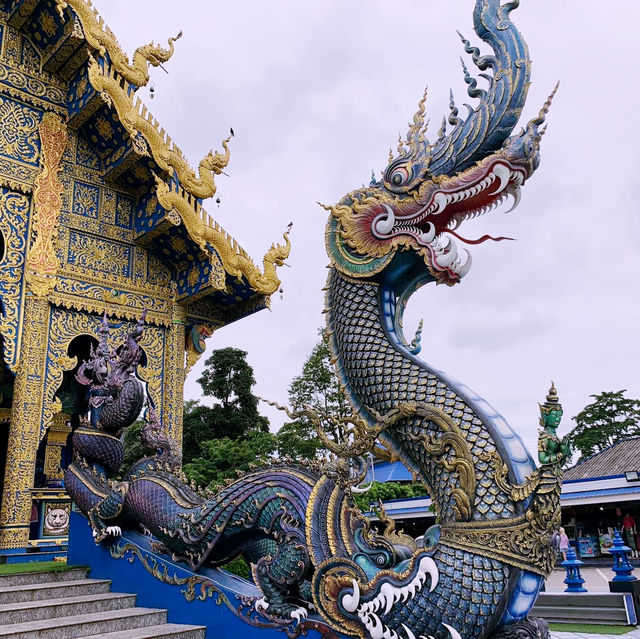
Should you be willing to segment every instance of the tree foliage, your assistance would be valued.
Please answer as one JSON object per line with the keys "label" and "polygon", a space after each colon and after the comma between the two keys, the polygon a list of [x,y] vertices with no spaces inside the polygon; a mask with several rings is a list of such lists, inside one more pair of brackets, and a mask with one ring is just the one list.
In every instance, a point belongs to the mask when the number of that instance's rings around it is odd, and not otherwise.
{"label": "tree foliage", "polygon": [[143,419],[139,419],[125,429],[123,433],[123,444],[124,450],[123,461],[121,466],[122,472],[125,472],[132,464],[150,453],[142,444],[140,436],[144,423]]}
{"label": "tree foliage", "polygon": [[[295,409],[307,404],[331,417],[344,417],[350,413],[350,406],[342,390],[331,360],[331,352],[325,336],[321,331],[322,339],[313,349],[302,370],[301,374],[293,379],[288,390],[289,404]],[[314,425],[306,418],[301,418],[295,421],[284,424],[278,433],[278,453],[283,456],[289,456],[296,459],[313,459],[325,455],[321,443],[316,434]],[[342,433],[337,432],[331,419],[322,420],[322,429],[339,441]]]}
{"label": "tree foliage", "polygon": [[189,401],[184,403],[183,436],[183,457],[184,471],[188,478],[203,486],[221,483],[224,479],[236,477],[236,470],[248,470],[250,463],[265,461],[276,449],[275,436],[268,432],[269,420],[258,412],[258,399],[252,391],[255,380],[252,368],[246,361],[247,352],[234,348],[216,349],[207,360],[202,374],[198,381],[205,396],[212,397],[214,401],[212,406],[203,405],[196,401]]}
{"label": "tree foliage", "polygon": [[201,454],[183,467],[186,476],[200,486],[213,486],[222,484],[225,479],[237,479],[236,470],[248,471],[251,463],[259,464],[266,463],[276,448],[276,437],[272,433],[253,430],[249,432],[242,439],[234,440],[227,437],[212,439],[201,444]]}
{"label": "tree foliage", "polygon": [[426,496],[427,492],[424,486],[419,483],[411,483],[387,482],[385,483],[374,481],[370,489],[363,493],[354,494],[354,500],[357,506],[364,512],[370,511],[373,506],[377,507],[379,499],[384,502],[395,499],[405,499]]}
{"label": "tree foliage", "polygon": [[640,400],[623,397],[627,390],[622,390],[615,392],[605,392],[589,396],[595,399],[589,404],[572,419],[576,422],[576,426],[569,435],[570,441],[573,448],[581,452],[581,458],[585,458],[597,453],[625,438],[640,435]]}
{"label": "tree foliage", "polygon": [[188,464],[202,454],[202,444],[213,439],[227,438],[235,441],[244,436],[247,432],[255,430],[267,433],[269,423],[267,418],[258,413],[258,398],[251,392],[255,381],[253,370],[246,360],[247,352],[234,348],[216,349],[207,360],[201,377],[197,380],[206,396],[214,398],[213,406],[208,406],[192,400],[184,403],[183,426],[183,463]]}

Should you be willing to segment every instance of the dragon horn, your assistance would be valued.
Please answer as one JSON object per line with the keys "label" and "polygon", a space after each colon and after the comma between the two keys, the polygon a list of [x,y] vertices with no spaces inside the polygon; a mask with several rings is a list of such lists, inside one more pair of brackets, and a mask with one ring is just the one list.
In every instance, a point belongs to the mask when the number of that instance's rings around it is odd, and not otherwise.
{"label": "dragon horn", "polygon": [[527,126],[527,129],[537,131],[538,127],[544,123],[547,113],[548,113],[554,97],[559,87],[559,80],[543,105],[543,106],[539,112],[538,116],[530,121]]}
{"label": "dragon horn", "polygon": [[[435,176],[444,174],[452,175],[469,167],[501,147],[514,128],[524,105],[529,86],[530,70],[530,60],[527,46],[521,35],[510,19],[509,13],[519,5],[518,0],[501,5],[501,0],[476,0],[474,12],[474,28],[478,36],[492,47],[494,56],[481,56],[479,50],[462,37],[466,52],[471,54],[475,64],[480,70],[492,69],[493,77],[487,90],[481,92],[479,105],[446,137],[441,137],[430,149],[429,172]],[[469,74],[465,72],[465,80],[471,93],[480,91]],[[449,121],[457,119],[457,113],[452,112]]]}

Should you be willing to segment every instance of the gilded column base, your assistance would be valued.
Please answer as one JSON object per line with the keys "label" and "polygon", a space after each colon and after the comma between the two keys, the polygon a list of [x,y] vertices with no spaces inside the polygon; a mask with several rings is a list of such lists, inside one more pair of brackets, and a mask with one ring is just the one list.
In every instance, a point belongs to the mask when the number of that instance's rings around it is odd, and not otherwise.
{"label": "gilded column base", "polygon": [[18,526],[0,526],[0,549],[16,549],[25,548],[28,546],[30,530],[29,526],[20,525]]}

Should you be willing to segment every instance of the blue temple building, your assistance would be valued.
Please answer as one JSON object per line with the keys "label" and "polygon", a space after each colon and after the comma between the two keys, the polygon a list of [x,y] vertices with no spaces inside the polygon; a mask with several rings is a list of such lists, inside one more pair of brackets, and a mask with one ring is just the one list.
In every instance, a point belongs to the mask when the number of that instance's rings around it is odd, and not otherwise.
{"label": "blue temple building", "polygon": [[271,247],[260,266],[203,210],[203,201],[216,193],[215,177],[229,163],[229,139],[200,161],[196,172],[136,94],[149,82],[149,67],[166,63],[174,52],[174,37],[165,46],[143,45],[130,61],[88,0],[5,0],[0,2],[0,315],[0,482],[3,488],[0,515],[0,554],[7,558],[64,549],[71,504],[62,486],[62,471],[68,455],[67,438],[87,406],[78,404],[75,371],[95,343],[96,327],[106,311],[114,333],[124,335],[146,310],[142,380],[171,436],[181,441],[184,376],[204,349],[204,338],[220,327],[268,306],[270,295],[280,287],[276,269],[288,255],[289,241]]}

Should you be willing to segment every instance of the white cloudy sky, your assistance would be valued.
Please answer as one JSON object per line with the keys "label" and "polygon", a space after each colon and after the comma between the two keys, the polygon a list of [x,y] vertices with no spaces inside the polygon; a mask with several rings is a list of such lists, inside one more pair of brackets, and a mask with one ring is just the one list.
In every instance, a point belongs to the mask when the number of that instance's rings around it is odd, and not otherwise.
{"label": "white cloudy sky", "polygon": [[[206,208],[258,260],[291,220],[294,224],[290,268],[281,269],[285,297],[273,296],[272,312],[264,311],[222,330],[209,340],[209,349],[231,345],[247,350],[255,371],[258,394],[284,402],[288,385],[317,341],[317,328],[321,326],[326,259],[323,242],[325,213],[315,202],[332,203],[385,167],[388,150],[412,116],[425,85],[429,86],[428,106],[433,138],[447,107],[450,86],[461,104],[466,98],[459,60],[462,48],[455,29],[472,38],[472,0],[314,0],[246,0],[237,3],[215,0],[94,0],[97,7],[129,54],[140,44],[185,32],[167,71],[154,70],[155,99],[147,101],[153,113],[194,164],[234,128],[229,178],[219,178],[220,208],[211,200]],[[469,385],[504,414],[533,452],[536,446],[538,410],[553,377],[566,411],[561,433],[572,427],[571,419],[596,392],[626,388],[631,396],[640,397],[640,357],[638,288],[640,239],[637,112],[638,97],[636,32],[640,19],[640,4],[635,0],[621,0],[614,11],[596,0],[525,0],[512,16],[528,43],[533,61],[532,82],[524,119],[535,115],[558,78],[561,82],[543,142],[541,166],[524,189],[520,208],[506,216],[499,212],[473,222],[474,230],[517,238],[516,242],[489,243],[473,248],[474,266],[461,284],[453,288],[426,286],[412,300],[405,325],[408,335],[424,316],[423,358]],[[187,380],[186,397],[198,398],[198,367]],[[279,415],[266,411],[275,426],[283,422]]]}

